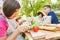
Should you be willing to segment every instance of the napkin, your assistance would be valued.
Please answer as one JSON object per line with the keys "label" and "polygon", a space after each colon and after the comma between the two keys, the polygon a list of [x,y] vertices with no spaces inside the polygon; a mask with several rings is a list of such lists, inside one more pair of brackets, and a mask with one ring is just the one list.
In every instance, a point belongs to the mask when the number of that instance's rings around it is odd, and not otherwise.
{"label": "napkin", "polygon": [[41,31],[36,32],[32,31],[30,31],[32,37],[38,37],[45,36],[45,34]]}

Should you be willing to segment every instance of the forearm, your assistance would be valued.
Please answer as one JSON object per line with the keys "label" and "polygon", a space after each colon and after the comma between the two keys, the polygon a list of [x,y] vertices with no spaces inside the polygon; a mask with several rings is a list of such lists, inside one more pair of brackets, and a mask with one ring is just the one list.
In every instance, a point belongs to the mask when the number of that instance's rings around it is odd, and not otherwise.
{"label": "forearm", "polygon": [[58,25],[56,24],[45,24],[43,25],[50,26],[54,26],[54,27]]}
{"label": "forearm", "polygon": [[20,26],[6,39],[8,40],[15,40],[20,32],[24,32],[28,30],[30,28],[26,27],[29,25],[26,24],[24,24]]}
{"label": "forearm", "polygon": [[6,37],[1,37],[0,40],[6,40]]}
{"label": "forearm", "polygon": [[15,40],[17,37],[19,33],[18,31],[20,30],[16,29],[7,39],[8,40]]}
{"label": "forearm", "polygon": [[50,26],[57,26],[57,24],[50,24]]}

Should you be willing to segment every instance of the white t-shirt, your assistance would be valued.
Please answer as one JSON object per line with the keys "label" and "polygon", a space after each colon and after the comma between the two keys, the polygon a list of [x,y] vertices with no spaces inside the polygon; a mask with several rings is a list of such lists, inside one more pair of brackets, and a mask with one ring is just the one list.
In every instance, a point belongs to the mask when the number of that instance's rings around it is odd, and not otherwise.
{"label": "white t-shirt", "polygon": [[39,18],[38,16],[34,18],[34,21],[38,22],[42,22],[43,20],[43,18]]}
{"label": "white t-shirt", "polygon": [[7,21],[9,25],[7,32],[8,35],[14,31],[16,27],[16,22],[13,18],[12,20],[7,19]]}
{"label": "white t-shirt", "polygon": [[[17,24],[15,20],[16,19],[13,19],[11,20],[7,19],[9,26],[7,31],[7,35],[11,35],[9,34],[12,33],[15,29]],[[24,40],[24,38],[19,34],[16,39],[17,40]]]}

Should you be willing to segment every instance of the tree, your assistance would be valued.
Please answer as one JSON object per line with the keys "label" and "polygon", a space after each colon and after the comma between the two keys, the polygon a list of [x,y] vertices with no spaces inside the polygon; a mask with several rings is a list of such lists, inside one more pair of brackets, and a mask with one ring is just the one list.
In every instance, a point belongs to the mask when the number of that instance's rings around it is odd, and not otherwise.
{"label": "tree", "polygon": [[[34,15],[32,16],[37,16],[37,12],[40,10],[43,10],[43,6],[46,4],[50,4],[51,5],[53,9],[58,8],[60,8],[59,6],[60,4],[58,3],[54,4],[51,3],[51,0],[22,0],[22,4],[20,12],[20,15],[24,15],[29,16]],[[55,5],[57,4],[57,6]]]}

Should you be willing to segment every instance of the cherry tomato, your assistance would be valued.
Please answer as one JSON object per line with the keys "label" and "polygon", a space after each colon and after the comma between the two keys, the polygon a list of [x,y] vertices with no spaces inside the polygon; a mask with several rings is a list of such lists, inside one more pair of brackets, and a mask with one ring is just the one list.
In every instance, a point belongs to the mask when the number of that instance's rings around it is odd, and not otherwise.
{"label": "cherry tomato", "polygon": [[33,26],[33,30],[34,32],[38,32],[39,28],[38,26]]}

